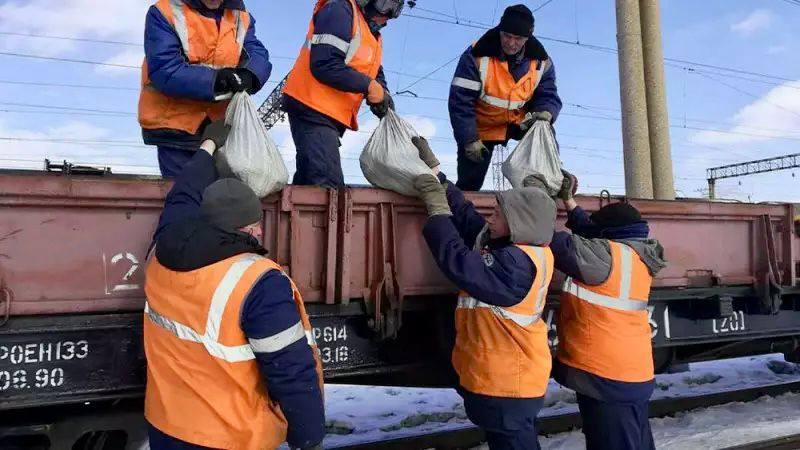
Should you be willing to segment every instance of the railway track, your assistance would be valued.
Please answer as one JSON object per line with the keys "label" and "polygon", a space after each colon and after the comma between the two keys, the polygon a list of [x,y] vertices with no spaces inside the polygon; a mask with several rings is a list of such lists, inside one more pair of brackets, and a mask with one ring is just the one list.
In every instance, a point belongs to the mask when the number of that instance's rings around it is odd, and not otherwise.
{"label": "railway track", "polygon": [[[482,432],[476,427],[467,426],[457,429],[384,440],[334,447],[340,450],[397,450],[430,449],[445,450],[470,448],[480,445],[484,440]],[[763,396],[776,396],[791,392],[800,392],[800,382],[762,386],[734,391],[721,392],[699,396],[653,400],[650,404],[650,418],[669,416],[680,412],[735,402],[749,402]],[[564,432],[581,427],[581,420],[578,412],[545,417],[541,417],[539,423],[540,433],[547,435]],[[800,449],[800,434],[731,448],[726,450],[751,450],[762,449],[777,450]]]}

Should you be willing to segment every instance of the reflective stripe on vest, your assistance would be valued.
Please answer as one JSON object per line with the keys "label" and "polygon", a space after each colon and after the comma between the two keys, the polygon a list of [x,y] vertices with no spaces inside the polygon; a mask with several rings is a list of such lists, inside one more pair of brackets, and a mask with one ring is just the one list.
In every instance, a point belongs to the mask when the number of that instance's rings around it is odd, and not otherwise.
{"label": "reflective stripe on vest", "polygon": [[498,317],[512,321],[522,327],[527,327],[535,323],[541,318],[548,287],[548,278],[545,249],[541,247],[530,247],[537,256],[539,260],[536,268],[543,271],[541,278],[541,283],[536,288],[537,291],[535,305],[533,314],[522,314],[510,311],[503,307],[482,302],[471,296],[459,297],[457,307],[459,309],[465,309],[488,308]]}
{"label": "reflective stripe on vest", "polygon": [[625,245],[620,245],[621,252],[620,265],[620,294],[618,298],[608,296],[597,293],[575,283],[571,278],[567,278],[564,285],[563,291],[570,294],[583,301],[596,305],[608,308],[624,311],[641,311],[646,309],[648,302],[630,299],[633,263],[633,250],[629,247]]}
{"label": "reflective stripe on vest", "polygon": [[350,63],[355,56],[361,45],[361,29],[358,21],[354,21],[355,31],[353,37],[350,42],[345,41],[337,36],[330,34],[316,34],[312,35],[311,39],[307,40],[304,45],[310,50],[313,45],[330,45],[345,53],[345,57],[344,61],[346,65]]}
{"label": "reflective stripe on vest", "polygon": [[[174,20],[174,28],[180,40],[184,54],[188,56],[190,54],[189,37],[189,32],[183,9],[184,3],[182,0],[170,0],[170,5]],[[242,49],[247,30],[244,26],[244,21],[241,20],[241,14],[244,12],[240,10],[235,10],[236,18],[236,39],[240,54]],[[216,69],[222,68],[226,66],[219,66],[203,64],[205,66]]]}
{"label": "reflective stripe on vest", "polygon": [[316,345],[313,336],[310,331],[305,331],[301,321],[281,332],[269,337],[258,339],[251,339],[249,345],[227,346],[219,343],[220,328],[225,309],[232,293],[248,268],[262,257],[248,254],[231,265],[214,292],[208,314],[205,334],[201,334],[190,327],[167,317],[152,309],[147,301],[144,310],[147,317],[155,324],[168,331],[181,340],[202,344],[210,355],[229,362],[239,362],[251,360],[255,358],[254,352],[273,352],[278,351],[296,342],[305,336],[309,345]]}
{"label": "reflective stripe on vest", "polygon": [[[505,109],[512,111],[521,109],[528,100],[522,100],[514,101],[507,99],[491,96],[486,93],[486,87],[490,57],[479,57],[479,72],[481,81],[480,86],[480,100],[489,105],[495,107]],[[548,67],[548,62],[544,61],[539,64],[537,77],[535,83],[531,92],[535,91],[546,67]]]}
{"label": "reflective stripe on vest", "polygon": [[461,77],[454,77],[452,83],[453,86],[455,86],[475,91],[480,91],[482,86],[481,82]]}

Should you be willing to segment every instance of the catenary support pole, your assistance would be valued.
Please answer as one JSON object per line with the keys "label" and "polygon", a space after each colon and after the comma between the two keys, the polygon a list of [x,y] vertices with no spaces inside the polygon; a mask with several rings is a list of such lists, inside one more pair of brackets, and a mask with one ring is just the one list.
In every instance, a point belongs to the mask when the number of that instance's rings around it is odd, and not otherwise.
{"label": "catenary support pole", "polygon": [[665,200],[674,200],[675,196],[673,169],[669,130],[669,122],[666,95],[659,0],[639,0],[643,51],[645,88],[646,98],[654,198]]}
{"label": "catenary support pole", "polygon": [[633,198],[653,199],[652,173],[644,76],[639,0],[616,0],[617,38],[619,54],[619,67],[620,93],[622,112],[622,125],[626,196]]}

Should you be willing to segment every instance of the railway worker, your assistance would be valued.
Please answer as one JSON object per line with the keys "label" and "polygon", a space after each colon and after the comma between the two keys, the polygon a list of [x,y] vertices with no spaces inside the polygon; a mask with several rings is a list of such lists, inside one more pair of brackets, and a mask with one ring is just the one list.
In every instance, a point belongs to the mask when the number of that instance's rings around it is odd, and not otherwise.
{"label": "railway worker", "polygon": [[399,17],[405,0],[317,0],[305,42],[289,75],[283,93],[283,107],[287,114],[296,151],[296,169],[293,184],[332,187],[344,186],[344,180],[339,152],[340,140],[346,129],[357,131],[359,109],[364,98],[375,116],[381,119],[394,104],[388,92],[382,64],[382,37],[380,31],[390,19]]}
{"label": "railway worker", "polygon": [[255,20],[246,10],[243,0],[158,0],[149,10],[146,17],[144,46],[145,58],[142,68],[142,79],[138,116],[145,144],[157,146],[159,168],[163,177],[176,177],[200,147],[202,133],[209,122],[224,116],[229,100],[215,101],[228,93],[246,91],[251,94],[258,92],[269,78],[272,68],[267,50],[255,35]]}
{"label": "railway worker", "polygon": [[144,322],[144,340],[148,371],[144,414],[148,422],[151,450],[215,448],[226,449],[274,449],[286,440],[292,448],[319,449],[325,432],[321,367],[300,293],[279,265],[264,256],[261,202],[248,186],[232,178],[218,179],[212,153],[224,144],[228,130],[220,119],[205,128],[202,145],[178,177],[169,194],[154,238],[156,246],[147,266],[145,289],[147,299]]}
{"label": "railway worker", "polygon": [[438,162],[424,139],[414,138],[421,157],[439,175],[425,174],[415,178],[415,185],[427,207],[429,217],[422,232],[436,263],[445,275],[461,290],[455,315],[456,337],[452,360],[459,379],[459,393],[463,396],[467,417],[485,431],[490,449],[539,449],[535,420],[542,405],[551,370],[551,357],[547,337],[547,325],[540,319],[553,270],[553,257],[548,245],[554,231],[556,208],[554,201],[542,190],[544,184],[534,176],[526,177],[525,187],[498,193],[495,211],[488,220],[483,218],[458,188],[448,182],[444,174],[438,172]]}
{"label": "railway worker", "polygon": [[557,92],[555,70],[553,64],[541,42],[533,36],[534,20],[532,12],[525,5],[516,5],[506,8],[498,26],[488,31],[464,52],[457,66],[450,90],[448,107],[455,140],[458,146],[457,159],[458,180],[456,184],[460,189],[472,191],[480,190],[489,166],[494,148],[498,145],[506,145],[509,139],[520,140],[536,120],[555,121],[562,107],[562,103]]}
{"label": "railway worker", "polygon": [[565,182],[559,195],[568,211],[567,227],[573,232],[556,232],[551,243],[556,268],[567,275],[561,298],[557,323],[559,340],[554,377],[561,384],[576,391],[588,449],[655,449],[648,419],[648,402],[654,387],[654,372],[647,306],[652,279],[666,264],[661,246],[657,240],[649,238],[649,228],[637,209],[627,203],[612,203],[589,215],[572,198],[576,179],[565,171]]}

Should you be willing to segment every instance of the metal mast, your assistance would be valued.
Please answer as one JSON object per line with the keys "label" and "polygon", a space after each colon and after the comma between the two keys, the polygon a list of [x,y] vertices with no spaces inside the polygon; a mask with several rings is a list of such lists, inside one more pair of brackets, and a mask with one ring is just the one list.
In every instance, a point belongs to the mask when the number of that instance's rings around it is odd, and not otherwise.
{"label": "metal mast", "polygon": [[715,167],[707,169],[707,178],[709,190],[709,199],[715,199],[715,188],[716,180],[770,172],[800,167],[800,153],[764,159],[733,164]]}

